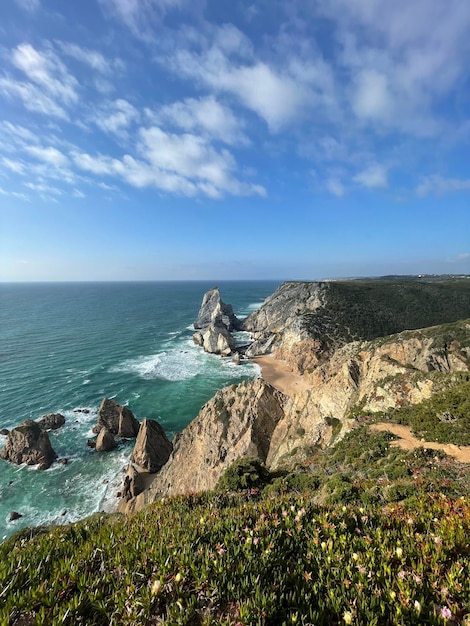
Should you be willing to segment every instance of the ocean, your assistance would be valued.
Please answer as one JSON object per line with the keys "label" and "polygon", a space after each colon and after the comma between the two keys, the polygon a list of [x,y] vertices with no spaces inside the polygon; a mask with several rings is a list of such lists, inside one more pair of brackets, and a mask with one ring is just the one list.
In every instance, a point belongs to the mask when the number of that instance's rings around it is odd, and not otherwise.
{"label": "ocean", "polygon": [[[116,492],[134,443],[121,444],[114,452],[99,454],[85,444],[96,421],[98,406],[105,396],[130,408],[137,419],[152,418],[160,422],[170,439],[194,418],[203,404],[221,387],[258,376],[260,370],[252,363],[236,365],[230,360],[207,354],[192,342],[193,326],[204,294],[215,283],[199,282],[63,283],[0,284],[0,428],[11,429],[26,419],[37,419],[49,412],[63,413],[67,421],[63,428],[49,432],[52,445],[59,456],[69,460],[66,465],[56,463],[45,471],[0,460],[0,541],[23,527],[75,521],[98,510],[111,510],[116,504]],[[232,304],[238,317],[242,318],[260,306],[280,283],[272,281],[218,282],[223,301]],[[9,521],[10,511],[16,511],[23,516],[14,522]],[[240,333],[236,339],[241,343],[246,342],[246,333]],[[7,438],[0,435],[0,449]]]}

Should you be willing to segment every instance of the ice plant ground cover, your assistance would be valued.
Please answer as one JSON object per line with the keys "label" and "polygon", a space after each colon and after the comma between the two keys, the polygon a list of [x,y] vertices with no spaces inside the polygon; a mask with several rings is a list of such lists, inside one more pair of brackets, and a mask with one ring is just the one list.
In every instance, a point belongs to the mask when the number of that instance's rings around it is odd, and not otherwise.
{"label": "ice plant ground cover", "polygon": [[25,531],[0,546],[0,624],[87,624],[149,624],[280,624],[326,625],[353,624],[470,624],[470,506],[464,498],[452,498],[441,493],[421,494],[407,503],[316,505],[311,493],[270,496],[256,489],[235,493],[210,493],[168,499],[130,517],[98,514],[74,525]]}

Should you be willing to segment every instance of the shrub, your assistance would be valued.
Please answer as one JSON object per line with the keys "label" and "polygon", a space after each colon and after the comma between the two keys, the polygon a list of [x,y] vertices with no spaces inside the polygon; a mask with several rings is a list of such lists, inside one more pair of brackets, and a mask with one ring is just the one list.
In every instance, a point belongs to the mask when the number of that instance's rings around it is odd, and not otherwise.
{"label": "shrub", "polygon": [[270,472],[260,460],[256,458],[249,457],[237,460],[227,468],[219,480],[216,487],[216,491],[236,491],[253,488],[263,488],[266,484],[270,482]]}

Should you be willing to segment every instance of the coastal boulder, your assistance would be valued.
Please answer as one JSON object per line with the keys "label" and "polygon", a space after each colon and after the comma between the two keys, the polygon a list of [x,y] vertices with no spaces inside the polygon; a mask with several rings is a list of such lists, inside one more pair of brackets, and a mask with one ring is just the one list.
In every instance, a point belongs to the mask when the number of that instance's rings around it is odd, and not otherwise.
{"label": "coastal boulder", "polygon": [[202,303],[196,320],[194,323],[194,329],[203,329],[212,325],[219,326],[223,326],[229,331],[238,330],[242,328],[242,323],[234,314],[232,305],[223,303],[220,294],[218,287],[214,287],[204,294]]}
{"label": "coastal boulder", "polygon": [[40,426],[42,430],[54,430],[59,428],[65,424],[65,418],[62,414],[58,413],[51,413],[43,415],[41,419],[37,420],[38,425]]}
{"label": "coastal boulder", "polygon": [[57,456],[51,445],[47,432],[43,431],[37,423],[31,420],[26,420],[18,426],[14,428],[9,432],[6,444],[0,452],[0,458],[4,459],[16,464],[39,465],[39,469],[47,469],[53,463]]}
{"label": "coastal boulder", "polygon": [[96,425],[93,429],[93,432],[98,433],[104,428],[107,428],[111,433],[124,438],[133,438],[137,436],[139,429],[139,422],[128,408],[117,404],[113,399],[104,398],[100,406],[98,413],[98,420]]}
{"label": "coastal boulder", "polygon": [[113,435],[107,427],[102,428],[97,437],[95,445],[96,452],[107,452],[113,450],[117,445]]}
{"label": "coastal boulder", "polygon": [[173,448],[162,427],[157,421],[149,419],[143,419],[131,457],[131,461],[140,467],[145,469],[150,473],[158,472],[161,468],[168,460]]}
{"label": "coastal boulder", "polygon": [[196,344],[202,346],[205,352],[226,356],[231,355],[235,348],[235,342],[232,336],[225,326],[221,325],[212,325],[193,334],[193,340]]}

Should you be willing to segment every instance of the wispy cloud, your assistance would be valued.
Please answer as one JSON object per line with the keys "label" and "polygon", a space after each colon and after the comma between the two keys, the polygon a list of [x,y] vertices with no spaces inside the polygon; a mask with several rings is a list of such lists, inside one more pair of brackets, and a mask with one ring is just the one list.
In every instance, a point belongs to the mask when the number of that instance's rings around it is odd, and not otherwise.
{"label": "wispy cloud", "polygon": [[147,117],[154,123],[164,123],[188,131],[201,133],[212,139],[229,144],[245,144],[250,143],[243,130],[244,124],[237,118],[229,107],[222,104],[212,95],[198,99],[190,98],[164,106],[154,111],[146,110]]}
{"label": "wispy cloud", "polygon": [[40,0],[15,0],[17,5],[24,10],[28,12],[32,13],[39,10],[41,6]]}
{"label": "wispy cloud", "polygon": [[383,188],[388,187],[387,174],[387,169],[383,165],[377,164],[373,164],[360,172],[354,177],[354,181],[361,186],[374,189]]}
{"label": "wispy cloud", "polygon": [[108,102],[100,107],[93,116],[93,122],[105,132],[117,135],[123,135],[133,123],[138,121],[140,117],[140,113],[134,106],[124,99],[116,99],[118,100]]}
{"label": "wispy cloud", "polygon": [[470,191],[470,179],[447,178],[437,174],[424,177],[416,189],[417,196],[423,197],[431,195],[441,196],[464,191]]}
{"label": "wispy cloud", "polygon": [[44,51],[37,50],[30,44],[24,43],[19,45],[11,51],[10,60],[12,66],[24,74],[27,80],[23,81],[8,75],[0,77],[0,91],[8,97],[21,99],[26,109],[32,111],[63,119],[68,119],[67,107],[78,101],[78,81],[67,70],[65,66],[53,50],[49,47]]}

